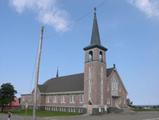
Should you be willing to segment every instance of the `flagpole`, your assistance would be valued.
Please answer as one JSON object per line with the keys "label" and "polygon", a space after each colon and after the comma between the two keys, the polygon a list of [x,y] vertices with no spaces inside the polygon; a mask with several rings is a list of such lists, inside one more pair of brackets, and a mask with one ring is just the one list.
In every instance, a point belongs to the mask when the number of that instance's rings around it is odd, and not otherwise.
{"label": "flagpole", "polygon": [[36,61],[35,76],[35,85],[34,90],[33,94],[34,92],[33,97],[33,119],[31,120],[36,120],[36,115],[37,101],[37,87],[39,79],[40,64],[41,58],[42,48],[43,38],[44,26],[41,27],[40,36],[38,48]]}

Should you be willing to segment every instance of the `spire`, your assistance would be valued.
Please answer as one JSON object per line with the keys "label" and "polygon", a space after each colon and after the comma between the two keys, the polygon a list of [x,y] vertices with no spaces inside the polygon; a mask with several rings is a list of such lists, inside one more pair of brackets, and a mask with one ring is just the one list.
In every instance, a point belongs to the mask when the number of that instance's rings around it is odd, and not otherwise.
{"label": "spire", "polygon": [[99,32],[97,20],[96,12],[96,8],[94,8],[94,14],[93,25],[91,39],[90,45],[84,48],[84,50],[88,50],[96,47],[101,49],[105,51],[107,51],[107,47],[106,49],[105,47],[101,45]]}
{"label": "spire", "polygon": [[58,66],[57,69],[56,78],[58,78],[59,77]]}
{"label": "spire", "polygon": [[98,26],[96,14],[96,8],[94,8],[94,13],[93,26],[92,30],[91,43],[89,44],[94,45],[100,45],[100,38]]}

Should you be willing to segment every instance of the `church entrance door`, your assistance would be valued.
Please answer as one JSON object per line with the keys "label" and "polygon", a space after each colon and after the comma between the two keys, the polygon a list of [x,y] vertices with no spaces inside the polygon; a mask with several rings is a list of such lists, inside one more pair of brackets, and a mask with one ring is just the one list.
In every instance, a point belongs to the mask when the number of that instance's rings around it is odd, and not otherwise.
{"label": "church entrance door", "polygon": [[119,101],[119,97],[113,97],[112,100],[112,106],[118,108],[120,108]]}

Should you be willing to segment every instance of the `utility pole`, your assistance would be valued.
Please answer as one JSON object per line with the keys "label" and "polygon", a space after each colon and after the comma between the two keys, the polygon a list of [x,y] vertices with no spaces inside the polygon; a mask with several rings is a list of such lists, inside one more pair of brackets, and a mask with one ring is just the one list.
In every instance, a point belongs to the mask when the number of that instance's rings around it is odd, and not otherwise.
{"label": "utility pole", "polygon": [[36,115],[37,101],[37,87],[39,79],[40,64],[41,58],[42,48],[43,38],[44,26],[41,27],[40,36],[38,48],[36,61],[35,76],[35,85],[34,89],[33,104],[33,119],[31,120],[36,120]]}

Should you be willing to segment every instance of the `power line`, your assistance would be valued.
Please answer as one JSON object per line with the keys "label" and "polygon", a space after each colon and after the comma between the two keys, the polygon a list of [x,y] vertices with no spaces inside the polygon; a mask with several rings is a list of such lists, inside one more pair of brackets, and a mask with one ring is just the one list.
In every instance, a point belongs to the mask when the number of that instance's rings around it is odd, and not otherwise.
{"label": "power line", "polygon": [[[76,24],[80,21],[92,14],[92,10],[89,11],[75,20],[74,23],[69,24],[68,27],[70,27]],[[107,0],[103,0],[103,1],[96,5],[95,8],[100,9],[103,5],[104,7],[104,5],[106,1]]]}
{"label": "power line", "polygon": [[[92,9],[90,10],[81,16],[77,18],[74,22],[74,23],[69,24],[68,27],[69,27],[73,26],[79,22],[92,14],[92,10],[94,9]],[[104,5],[106,1],[107,0],[104,0],[102,1],[95,6],[98,10],[99,9],[103,6],[104,6]],[[35,70],[33,70],[32,74],[32,78],[30,82],[30,89],[32,89],[33,85],[33,80],[35,76]],[[35,61],[33,66],[35,67],[36,63],[35,65]],[[36,57],[37,59],[37,54]]]}
{"label": "power line", "polygon": [[106,1],[107,0],[103,0],[103,1],[99,3],[96,7],[96,8],[100,8],[100,7],[104,6],[104,5]]}

